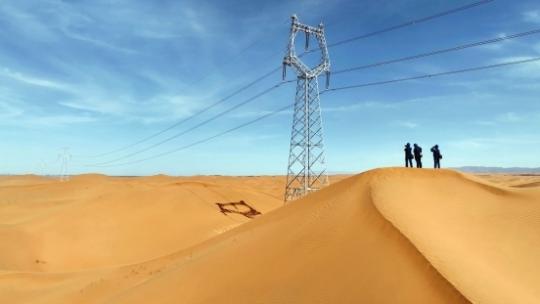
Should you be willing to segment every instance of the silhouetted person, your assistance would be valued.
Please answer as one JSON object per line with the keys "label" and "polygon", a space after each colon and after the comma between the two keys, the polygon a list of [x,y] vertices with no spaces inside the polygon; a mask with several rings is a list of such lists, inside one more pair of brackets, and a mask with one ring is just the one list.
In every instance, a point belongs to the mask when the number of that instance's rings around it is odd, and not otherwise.
{"label": "silhouetted person", "polygon": [[422,168],[422,160],[421,162],[422,154],[422,148],[415,143],[414,146],[413,152],[415,161],[416,163],[417,168]]}
{"label": "silhouetted person", "polygon": [[405,152],[405,161],[406,167],[409,167],[409,165],[412,169],[413,165],[412,162],[413,156],[412,149],[410,143],[407,143],[405,146],[404,150]]}
{"label": "silhouetted person", "polygon": [[442,159],[442,155],[439,149],[438,145],[436,145],[430,149],[433,154],[434,163],[434,167],[435,169],[439,168],[440,170],[440,159]]}

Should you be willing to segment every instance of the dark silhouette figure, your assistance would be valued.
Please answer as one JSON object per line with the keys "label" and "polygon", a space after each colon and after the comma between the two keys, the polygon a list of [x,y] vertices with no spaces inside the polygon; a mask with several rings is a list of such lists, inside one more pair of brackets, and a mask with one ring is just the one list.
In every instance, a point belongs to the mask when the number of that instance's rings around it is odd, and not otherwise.
{"label": "dark silhouette figure", "polygon": [[405,152],[405,161],[406,167],[409,167],[409,165],[412,169],[413,165],[412,162],[413,156],[412,149],[410,143],[407,143],[405,146],[404,150]]}
{"label": "dark silhouette figure", "polygon": [[442,155],[439,149],[438,145],[436,145],[430,149],[433,154],[434,163],[434,167],[435,169],[439,168],[440,170],[440,159],[442,159]]}
{"label": "dark silhouette figure", "polygon": [[422,160],[421,162],[422,154],[422,148],[415,143],[414,146],[413,152],[415,161],[416,163],[417,168],[422,168]]}

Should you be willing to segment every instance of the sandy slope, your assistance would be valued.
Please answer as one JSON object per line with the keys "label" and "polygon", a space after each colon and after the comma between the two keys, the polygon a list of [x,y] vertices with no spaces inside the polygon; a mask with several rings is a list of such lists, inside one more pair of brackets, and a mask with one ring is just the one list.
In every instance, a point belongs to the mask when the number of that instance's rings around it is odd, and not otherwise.
{"label": "sandy slope", "polygon": [[[15,244],[0,252],[0,303],[470,303],[540,303],[540,192],[537,187],[515,188],[500,186],[454,172],[410,169],[385,169],[368,172],[342,181],[310,196],[269,213],[267,211],[279,205],[282,180],[266,178],[242,180],[221,178],[177,179],[166,178],[118,180],[96,176],[75,178],[70,184],[16,185],[24,188],[24,194],[10,186],[4,188],[0,179],[0,243]],[[244,199],[266,213],[252,220],[239,216],[233,219],[210,208],[202,209],[203,201],[213,201],[225,195],[230,200]],[[12,205],[24,205],[35,212],[26,212]],[[46,264],[32,262],[36,256],[42,257]],[[228,227],[237,226],[242,222],[248,222],[222,234]],[[56,196],[47,196],[55,191],[55,187],[61,188]],[[98,246],[93,252],[88,244]]]}
{"label": "sandy slope", "polygon": [[0,243],[17,245],[0,251],[0,269],[24,271],[69,271],[134,263],[164,255],[189,247],[249,220],[240,215],[223,216],[214,203],[244,200],[263,213],[282,205],[282,200],[276,189],[282,185],[280,178],[267,178],[257,186],[252,186],[237,179],[220,177],[174,178],[160,176],[145,178],[109,178],[97,175],[77,176],[70,181],[62,183],[48,179],[31,177],[26,185],[18,178],[0,182]]}
{"label": "sandy slope", "polygon": [[531,188],[540,187],[540,175],[526,174],[516,175],[494,174],[483,174],[478,176],[493,183],[502,185],[507,186],[519,188]]}

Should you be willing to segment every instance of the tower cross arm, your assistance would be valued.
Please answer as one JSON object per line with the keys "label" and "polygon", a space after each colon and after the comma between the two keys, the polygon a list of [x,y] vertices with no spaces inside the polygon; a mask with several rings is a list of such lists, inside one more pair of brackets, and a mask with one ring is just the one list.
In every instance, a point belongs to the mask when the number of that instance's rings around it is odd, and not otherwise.
{"label": "tower cross arm", "polygon": [[[297,16],[293,14],[291,28],[287,50],[283,60],[284,69],[283,70],[283,79],[286,75],[286,66],[293,67],[299,77],[308,78],[316,77],[325,72],[327,73],[327,78],[330,71],[330,61],[328,53],[326,40],[324,31],[324,27],[322,23],[315,27],[300,23]],[[304,32],[306,36],[306,51],[309,47],[310,36],[314,36],[318,42],[318,46],[321,51],[321,60],[319,64],[312,68],[309,67],[300,60],[301,56],[297,56],[295,48],[295,41],[296,37],[299,32]]]}

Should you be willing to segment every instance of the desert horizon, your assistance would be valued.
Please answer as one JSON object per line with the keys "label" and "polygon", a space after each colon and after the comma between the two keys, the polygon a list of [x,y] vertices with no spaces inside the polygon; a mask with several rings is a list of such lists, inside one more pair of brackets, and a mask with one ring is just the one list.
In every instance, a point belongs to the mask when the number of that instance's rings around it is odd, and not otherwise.
{"label": "desert horizon", "polygon": [[[491,175],[528,176],[535,176],[540,175],[540,168],[532,167],[504,167],[482,166],[462,166],[458,167],[449,167],[445,169],[454,170],[460,172],[479,176],[484,175],[490,176]],[[235,174],[171,174],[161,173],[142,175],[110,175],[105,173],[93,172],[87,172],[89,173],[69,174],[64,175],[70,177],[92,175],[124,178],[147,177],[163,176],[172,177],[287,177],[283,174],[257,174],[253,173]],[[19,173],[19,174],[0,173],[0,177],[27,176],[33,176],[51,178],[60,178],[62,174]],[[358,174],[360,172],[350,171],[349,172],[343,171],[341,172],[327,172],[330,178],[335,177],[350,176]],[[395,168],[395,166],[375,168],[369,170],[385,168]]]}

